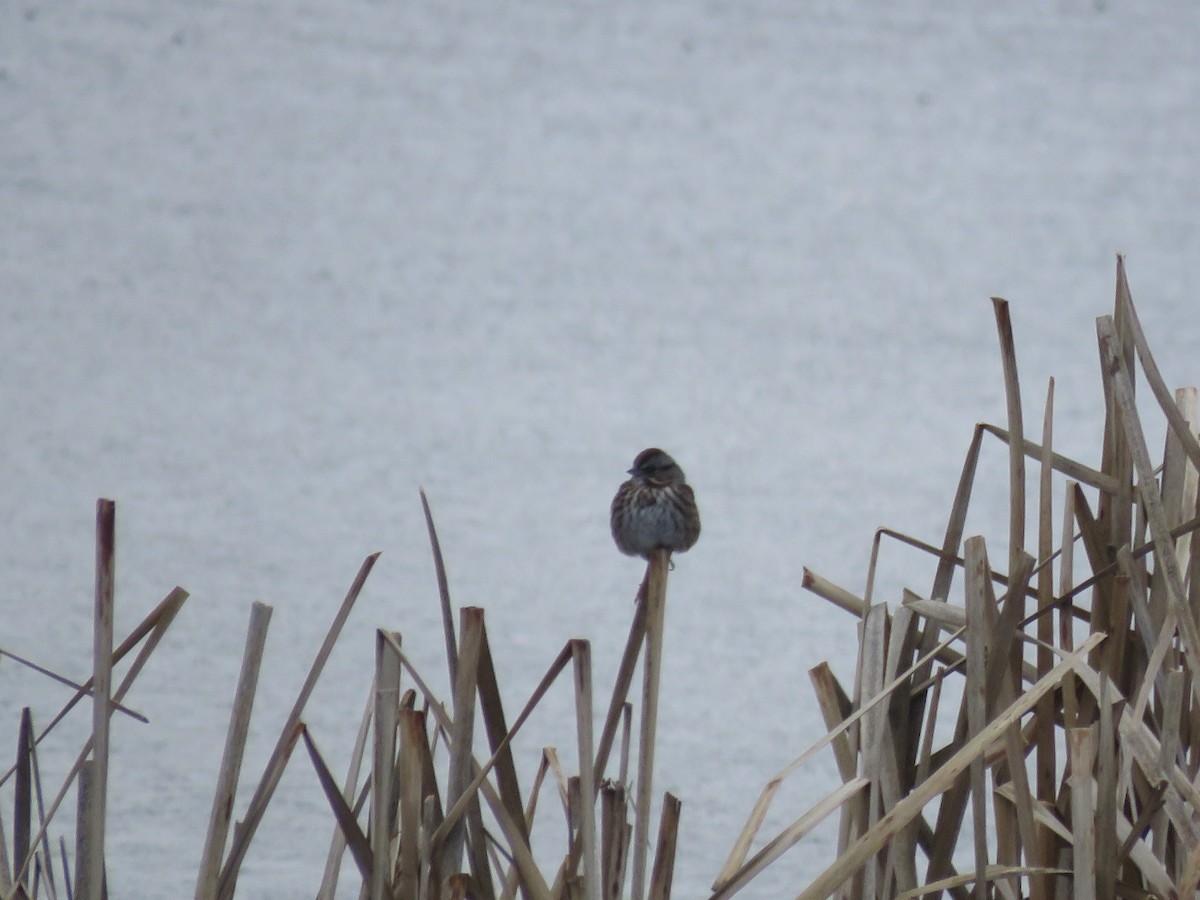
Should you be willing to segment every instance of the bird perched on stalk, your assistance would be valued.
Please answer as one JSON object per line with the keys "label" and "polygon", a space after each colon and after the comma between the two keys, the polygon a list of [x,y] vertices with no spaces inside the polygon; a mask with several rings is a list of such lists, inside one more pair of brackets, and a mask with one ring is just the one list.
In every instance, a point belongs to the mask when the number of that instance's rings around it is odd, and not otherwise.
{"label": "bird perched on stalk", "polygon": [[702,527],[692,488],[686,482],[684,472],[670,455],[658,448],[649,448],[639,453],[628,472],[632,477],[621,485],[612,502],[610,516],[612,535],[619,550],[626,555],[642,557],[649,560],[655,550],[664,549],[673,552],[684,552],[696,543]]}

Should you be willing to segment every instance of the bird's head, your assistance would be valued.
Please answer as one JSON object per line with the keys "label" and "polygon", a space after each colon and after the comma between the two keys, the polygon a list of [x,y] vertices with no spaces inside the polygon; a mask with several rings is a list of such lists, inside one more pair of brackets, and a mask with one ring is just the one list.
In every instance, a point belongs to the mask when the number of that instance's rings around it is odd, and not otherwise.
{"label": "bird's head", "polygon": [[686,483],[684,472],[670,455],[658,448],[649,448],[639,453],[628,473],[641,483],[661,485]]}

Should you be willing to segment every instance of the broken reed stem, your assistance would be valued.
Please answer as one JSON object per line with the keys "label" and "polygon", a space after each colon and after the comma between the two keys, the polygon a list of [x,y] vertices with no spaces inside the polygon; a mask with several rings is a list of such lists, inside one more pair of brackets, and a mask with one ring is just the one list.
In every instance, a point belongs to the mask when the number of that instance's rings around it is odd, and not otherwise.
{"label": "broken reed stem", "polygon": [[91,780],[83,815],[77,826],[81,831],[82,858],[77,860],[77,882],[74,896],[80,900],[100,900],[104,893],[105,830],[111,696],[115,559],[115,502],[103,498],[97,501],[96,528],[97,536],[93,646],[93,715]]}
{"label": "broken reed stem", "polygon": [[[987,724],[986,638],[992,631],[986,616],[994,606],[994,598],[989,596],[988,585],[989,567],[983,538],[976,536],[966,541],[967,651],[966,705],[969,737],[977,736]],[[986,818],[986,773],[982,756],[977,756],[970,761],[971,791],[975,848],[975,898],[985,900],[988,886],[985,874],[988,857]]]}
{"label": "broken reed stem", "polygon": [[240,867],[254,835],[286,765],[287,760],[300,737],[299,729],[300,717],[370,572],[379,556],[377,551],[364,560],[325,637],[278,738],[263,774],[250,801],[243,821],[234,831],[233,840],[228,854],[222,866],[217,893],[218,900],[232,900]]}
{"label": "broken reed stem", "polygon": [[657,726],[657,715],[661,669],[669,551],[659,550],[648,561],[647,588],[644,597],[646,608],[646,651],[643,666],[643,686],[641,728],[639,737],[634,834],[633,863],[631,878],[631,900],[646,900],[646,874],[650,827],[653,773]]}
{"label": "broken reed stem", "polygon": [[[386,632],[379,628],[376,633],[375,647],[376,655],[371,820],[371,847],[373,855],[370,890],[370,900],[384,900],[391,897],[391,847],[392,827],[391,802],[401,667],[398,655],[393,650]],[[416,832],[404,836],[415,846]],[[401,639],[399,633],[393,633],[392,640],[398,645]]]}
{"label": "broken reed stem", "polygon": [[676,851],[676,841],[682,801],[668,791],[664,796],[658,841],[654,865],[651,875],[648,900],[669,900],[672,886]]}
{"label": "broken reed stem", "polygon": [[[1053,553],[1052,493],[1053,421],[1055,381],[1053,377],[1048,382],[1044,412],[1040,461],[1038,512],[1038,559],[1049,559]],[[1053,695],[1046,695],[1038,704],[1035,714],[1037,729],[1034,740],[1036,749],[1034,782],[1037,800],[1046,805],[1052,804],[1055,795],[1056,747],[1054,724],[1055,701]],[[1054,638],[1053,619],[1051,613],[1053,598],[1053,570],[1049,565],[1038,570],[1037,589],[1037,634],[1039,642],[1036,653],[1037,675],[1041,678],[1053,665],[1052,647]],[[1056,856],[1057,844],[1050,829],[1040,829],[1035,834],[1035,843],[1028,845],[1033,859],[1043,868],[1050,867]],[[1053,880],[1047,875],[1036,875],[1031,880],[1032,900],[1052,900]]]}
{"label": "broken reed stem", "polygon": [[227,840],[260,669],[266,639],[273,607],[256,600],[252,606],[239,678],[236,689],[220,768],[196,885],[195,900],[215,900],[220,866]]}
{"label": "broken reed stem", "polygon": [[596,790],[593,781],[593,736],[592,681],[590,644],[585,640],[576,639],[571,641],[574,674],[580,791],[579,800],[579,827],[584,885],[584,897],[588,900],[601,900],[601,884],[596,837],[595,818]]}

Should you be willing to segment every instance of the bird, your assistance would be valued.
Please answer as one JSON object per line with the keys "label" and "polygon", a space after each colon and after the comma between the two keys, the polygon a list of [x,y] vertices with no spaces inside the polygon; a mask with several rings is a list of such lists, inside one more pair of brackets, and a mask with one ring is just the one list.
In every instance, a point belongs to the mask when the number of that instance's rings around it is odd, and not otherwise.
{"label": "bird", "polygon": [[651,447],[638,454],[628,472],[632,477],[620,485],[612,501],[610,516],[612,535],[618,549],[625,555],[636,556],[649,560],[655,551],[684,552],[696,544],[701,528],[700,518],[692,488],[687,484],[684,472],[672,457],[663,450]]}

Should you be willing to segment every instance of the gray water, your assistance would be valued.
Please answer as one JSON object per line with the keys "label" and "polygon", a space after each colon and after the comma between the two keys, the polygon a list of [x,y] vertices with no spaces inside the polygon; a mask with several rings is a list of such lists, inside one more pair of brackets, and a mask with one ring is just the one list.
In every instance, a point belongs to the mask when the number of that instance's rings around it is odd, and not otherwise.
{"label": "gray water", "polygon": [[[1126,252],[1134,295],[1167,380],[1196,384],[1200,114],[1200,12],[1192,3],[816,4],[301,3],[0,1],[0,498],[0,645],[82,680],[90,667],[94,500],[118,501],[118,633],[127,630],[177,583],[193,596],[127,701],[153,722],[116,721],[108,860],[114,897],[190,897],[251,601],[275,605],[245,775],[256,780],[328,623],[364,556],[384,552],[305,716],[335,772],[344,769],[370,681],[375,627],[394,628],[435,683],[444,684],[436,590],[416,489],[426,487],[440,528],[456,605],[482,605],[514,711],[570,636],[592,639],[598,689],[611,681],[642,568],[613,550],[606,505],[636,452],[652,444],[671,450],[696,486],[705,534],[672,574],[656,787],[684,799],[676,896],[704,894],[764,782],[824,731],[805,673],[826,658],[849,686],[856,649],[854,620],[800,589],[804,565],[861,593],[873,529],[883,524],[938,541],[974,422],[1005,419],[990,295],[1011,300],[1029,424],[1039,429],[1047,378],[1057,377],[1056,447],[1096,465],[1103,408],[1092,319],[1111,310],[1115,253]],[[316,889],[332,822],[306,759],[295,759],[249,856],[240,883],[243,897],[302,897]],[[6,661],[0,667],[0,747],[13,747],[22,704],[44,723],[68,694]],[[972,527],[1003,557],[1006,457],[998,443],[985,451]],[[800,844],[746,896],[788,897],[832,858],[827,828]],[[542,744],[573,757],[567,684],[530,723],[519,753],[526,790]],[[790,822],[837,782],[827,754],[795,775],[777,801],[764,835]],[[927,561],[889,547],[875,596],[896,603],[902,586],[928,591]],[[87,728],[87,710],[43,747],[44,776],[56,786]]]}

